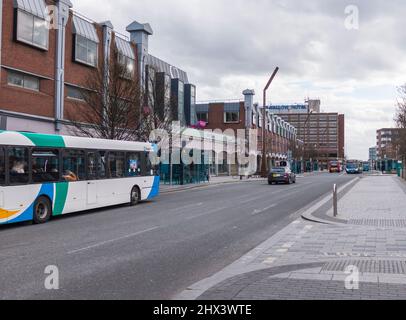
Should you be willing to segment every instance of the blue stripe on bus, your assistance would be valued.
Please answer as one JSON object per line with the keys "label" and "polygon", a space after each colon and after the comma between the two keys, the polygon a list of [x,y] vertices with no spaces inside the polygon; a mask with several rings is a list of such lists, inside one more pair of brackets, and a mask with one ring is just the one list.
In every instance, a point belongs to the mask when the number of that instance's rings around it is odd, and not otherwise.
{"label": "blue stripe on bus", "polygon": [[149,200],[159,195],[160,177],[155,175],[153,185],[150,193],[147,199],[148,200]]}
{"label": "blue stripe on bus", "polygon": [[53,203],[54,197],[54,184],[50,183],[52,184],[43,184],[37,196],[32,204],[20,215],[14,219],[6,222],[8,224],[22,222],[29,221],[33,220],[33,213],[35,200],[40,196],[48,196],[51,201],[51,205]]}

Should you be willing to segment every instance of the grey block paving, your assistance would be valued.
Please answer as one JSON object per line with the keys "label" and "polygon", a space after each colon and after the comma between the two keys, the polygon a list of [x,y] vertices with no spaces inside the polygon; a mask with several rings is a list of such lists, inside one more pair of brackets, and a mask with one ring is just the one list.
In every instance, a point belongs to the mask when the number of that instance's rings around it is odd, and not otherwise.
{"label": "grey block paving", "polygon": [[[178,297],[182,299],[212,299],[216,300],[229,299],[243,300],[261,299],[406,299],[406,186],[397,178],[390,176],[369,176],[361,179],[351,190],[341,197],[339,204],[341,215],[351,223],[322,224],[299,219],[291,224],[242,258],[211,277],[192,286]],[[346,281],[356,274],[344,273],[349,266],[357,266],[359,290],[346,290]],[[332,214],[330,209],[325,215]]]}

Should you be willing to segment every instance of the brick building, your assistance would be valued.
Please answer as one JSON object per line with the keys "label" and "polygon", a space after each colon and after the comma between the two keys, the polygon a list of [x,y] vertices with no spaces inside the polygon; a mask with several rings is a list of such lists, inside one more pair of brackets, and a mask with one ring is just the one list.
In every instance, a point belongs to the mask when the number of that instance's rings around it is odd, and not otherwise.
{"label": "brick building", "polygon": [[344,160],[345,156],[345,116],[342,114],[331,112],[324,113],[320,112],[320,100],[308,100],[305,104],[290,106],[271,106],[270,110],[277,110],[280,117],[294,126],[297,130],[298,138],[304,142],[304,158],[308,161],[307,170],[318,169],[327,169],[329,160]]}
{"label": "brick building", "polygon": [[[87,111],[80,92],[89,77],[98,70],[105,67],[112,57],[113,50],[117,50],[119,61],[124,64],[132,77],[138,77],[145,86],[147,72],[153,68],[156,72],[169,78],[170,86],[169,90],[176,87],[177,91],[164,94],[177,97],[179,109],[178,120],[185,124],[190,123],[190,117],[195,116],[189,110],[194,110],[196,88],[190,84],[185,72],[151,55],[148,50],[148,38],[154,33],[149,24],[142,24],[135,21],[127,27],[128,37],[115,31],[111,22],[94,22],[73,11],[72,4],[69,0],[0,0],[0,63],[0,129],[6,130],[27,131],[56,134],[70,134],[69,120],[74,116]],[[185,104],[188,109],[185,113]]]}
{"label": "brick building", "polygon": [[376,152],[376,165],[378,170],[389,172],[396,169],[398,160],[401,160],[398,147],[396,145],[396,140],[399,139],[400,133],[402,129],[394,128],[384,128],[377,130],[376,140],[377,138]]}
{"label": "brick building", "polygon": [[[198,121],[202,121],[206,123],[206,128],[213,130],[218,129],[222,131],[230,130],[234,131],[235,136],[238,130],[257,129],[257,138],[258,144],[256,149],[257,163],[257,170],[261,170],[263,142],[262,144],[263,128],[263,109],[253,102],[255,94],[253,90],[245,90],[243,94],[245,97],[244,101],[220,102],[200,103],[196,104],[196,116]],[[266,110],[266,126],[265,131],[267,144],[266,145],[267,162],[268,168],[275,164],[275,162],[282,160],[292,160],[292,149],[296,142],[296,130],[292,125],[285,121],[280,117]],[[222,166],[226,173],[232,169]]]}

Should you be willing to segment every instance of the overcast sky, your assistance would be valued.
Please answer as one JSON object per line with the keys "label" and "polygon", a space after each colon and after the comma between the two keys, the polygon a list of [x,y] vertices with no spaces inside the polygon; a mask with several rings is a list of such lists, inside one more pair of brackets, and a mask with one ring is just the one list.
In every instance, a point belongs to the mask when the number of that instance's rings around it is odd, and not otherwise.
{"label": "overcast sky", "polygon": [[[376,129],[393,125],[398,86],[406,82],[406,2],[402,0],[354,0],[348,1],[332,0],[192,0],[72,0],[75,10],[98,22],[110,20],[117,31],[125,34],[125,27],[133,21],[151,24],[155,34],[150,38],[150,53],[188,72],[190,82],[196,84],[198,100],[241,99],[243,89],[250,88],[257,90],[256,101],[262,101],[262,89],[276,65],[281,68],[269,94],[269,103],[299,103],[304,101],[305,97],[320,98],[322,102],[322,110],[344,113],[346,117],[346,153],[351,158],[368,159],[368,148],[376,144]],[[350,5],[356,5],[359,10],[359,28],[349,30],[345,23],[349,16],[344,10]]]}

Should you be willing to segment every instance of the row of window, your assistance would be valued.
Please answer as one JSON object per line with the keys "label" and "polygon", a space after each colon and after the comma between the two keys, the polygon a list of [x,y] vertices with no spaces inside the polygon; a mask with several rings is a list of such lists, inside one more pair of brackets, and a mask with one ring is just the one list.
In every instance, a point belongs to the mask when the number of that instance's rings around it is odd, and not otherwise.
{"label": "row of window", "polygon": [[[40,91],[40,78],[35,76],[29,75],[21,72],[8,70],[7,75],[7,81],[8,85],[16,87],[24,88],[24,89],[36,91]],[[68,98],[79,100],[84,100],[82,92],[80,88],[70,85],[66,85],[66,94]]]}
{"label": "row of window", "polygon": [[69,182],[74,182],[86,180],[107,179],[112,179],[142,176],[151,176],[155,174],[154,168],[151,163],[147,152],[94,151],[88,151],[72,149],[33,148],[20,147],[0,147],[0,185],[16,185],[32,183],[48,183],[64,181]]}
{"label": "row of window", "polygon": [[[224,112],[224,123],[239,123],[240,119],[240,112],[230,112],[226,111],[228,112]],[[207,112],[198,112],[196,113],[197,121],[202,121],[208,123],[209,123],[209,113]]]}
{"label": "row of window", "polygon": [[[16,38],[17,40],[44,50],[48,50],[49,44],[49,27],[46,20],[21,10],[17,9],[16,30]],[[74,60],[92,67],[97,67],[98,63],[98,43],[92,40],[78,34],[74,35]],[[135,69],[135,60],[122,54],[120,54],[118,58],[119,62],[126,68],[127,76],[133,76]]]}

